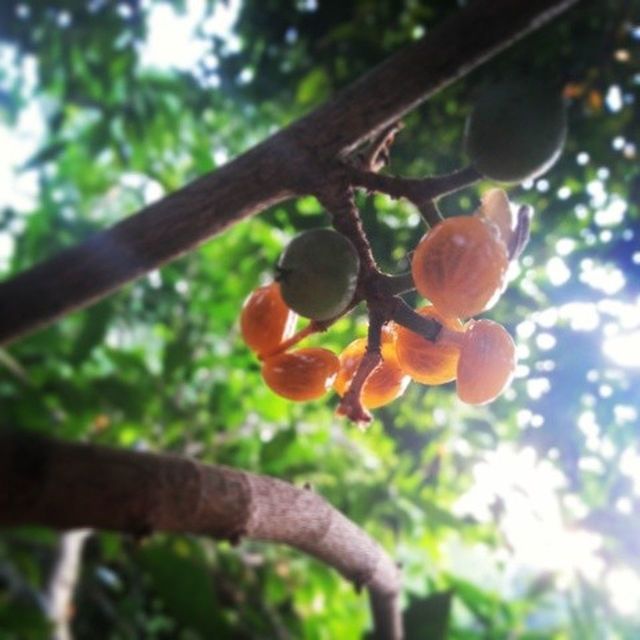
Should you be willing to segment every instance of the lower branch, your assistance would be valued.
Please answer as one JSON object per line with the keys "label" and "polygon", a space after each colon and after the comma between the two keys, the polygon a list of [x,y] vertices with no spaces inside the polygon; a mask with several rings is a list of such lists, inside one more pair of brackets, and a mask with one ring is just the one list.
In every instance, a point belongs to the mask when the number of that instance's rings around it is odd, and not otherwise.
{"label": "lower branch", "polygon": [[317,558],[338,570],[343,576],[369,591],[377,639],[400,640],[403,635],[399,604],[400,576],[397,566],[381,547],[363,531],[317,494],[276,479],[219,466],[205,465],[184,457],[119,450],[93,445],[62,442],[22,433],[8,432],[0,434],[0,527],[32,524],[63,529],[88,527],[145,535],[156,530],[207,535],[236,542],[242,537],[288,544]]}

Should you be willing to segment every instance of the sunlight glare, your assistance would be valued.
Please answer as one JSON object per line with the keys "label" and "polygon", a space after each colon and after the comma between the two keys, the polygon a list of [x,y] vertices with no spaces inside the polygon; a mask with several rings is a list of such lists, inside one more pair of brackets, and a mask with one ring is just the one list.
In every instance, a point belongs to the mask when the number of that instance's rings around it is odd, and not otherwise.
{"label": "sunlight glare", "polygon": [[162,70],[173,69],[184,71],[194,71],[198,63],[206,57],[215,64],[215,60],[210,54],[210,39],[198,35],[196,30],[200,29],[208,36],[215,36],[225,39],[228,50],[237,50],[239,44],[237,39],[231,32],[240,8],[239,0],[216,4],[212,15],[206,19],[206,4],[204,0],[187,0],[185,13],[179,13],[169,4],[162,3],[153,6],[148,15],[148,37],[142,49],[140,59],[143,66]]}
{"label": "sunlight glare", "polygon": [[640,578],[636,572],[626,567],[621,567],[609,571],[606,576],[605,581],[606,587],[610,595],[610,601],[614,608],[623,615],[629,616],[636,614],[640,611]]}
{"label": "sunlight glare", "polygon": [[594,218],[596,225],[601,226],[611,226],[619,224],[623,221],[628,207],[627,203],[619,197],[613,197],[607,206],[596,211]]}
{"label": "sunlight glare", "polygon": [[[41,146],[45,131],[45,125],[41,105],[33,99],[21,111],[12,129],[0,122],[0,147],[3,151],[0,155],[0,207],[10,207],[19,212],[30,212],[35,206],[39,192],[38,177],[34,170],[25,171],[20,169],[36,152]],[[12,85],[20,80],[22,97],[26,99],[31,97],[37,82],[37,68],[35,58],[27,54],[18,61],[18,55],[14,46],[2,44],[0,48],[0,89],[9,92],[13,90]],[[8,243],[4,240],[4,255],[8,254]]]}
{"label": "sunlight glare", "polygon": [[628,446],[624,451],[620,457],[619,467],[620,471],[632,481],[634,494],[640,497],[640,455],[634,447]]}
{"label": "sunlight glare", "polygon": [[597,553],[603,543],[600,536],[590,532],[572,529],[565,525],[560,503],[560,494],[566,487],[566,478],[549,460],[540,459],[532,448],[527,448],[517,451],[507,444],[501,444],[496,450],[485,454],[485,460],[476,464],[473,470],[474,482],[473,487],[454,504],[454,512],[461,516],[473,516],[482,523],[493,520],[493,510],[497,504],[501,505],[500,526],[512,550],[514,562],[539,571],[552,571],[567,579],[577,572],[592,580],[598,579],[603,569],[603,563]]}
{"label": "sunlight glare", "polygon": [[563,259],[558,256],[554,256],[547,262],[546,269],[546,273],[550,283],[554,286],[561,286],[569,280],[571,276],[571,272]]}
{"label": "sunlight glare", "polygon": [[593,331],[600,325],[600,317],[596,305],[592,303],[575,301],[567,303],[560,307],[560,317],[564,320],[568,320],[571,329],[575,331]]}
{"label": "sunlight glare", "polygon": [[640,367],[640,331],[636,331],[629,333],[615,335],[605,338],[602,349],[605,355],[618,365],[624,367],[635,368]]}

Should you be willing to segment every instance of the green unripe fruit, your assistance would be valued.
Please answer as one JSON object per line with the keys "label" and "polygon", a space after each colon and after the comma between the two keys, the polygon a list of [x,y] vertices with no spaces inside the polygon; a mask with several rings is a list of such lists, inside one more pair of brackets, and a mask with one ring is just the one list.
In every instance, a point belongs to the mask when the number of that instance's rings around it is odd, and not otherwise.
{"label": "green unripe fruit", "polygon": [[560,155],[566,135],[566,115],[561,93],[538,84],[512,82],[488,87],[479,97],[466,124],[465,137],[465,149],[476,169],[487,178],[501,182],[518,182],[538,176],[550,168]]}
{"label": "green unripe fruit", "polygon": [[316,229],[298,234],[283,251],[278,263],[278,278],[283,299],[292,310],[304,317],[316,320],[326,320],[337,316],[348,306],[354,295],[357,283],[359,268],[359,259],[356,249],[346,237],[331,229]]}

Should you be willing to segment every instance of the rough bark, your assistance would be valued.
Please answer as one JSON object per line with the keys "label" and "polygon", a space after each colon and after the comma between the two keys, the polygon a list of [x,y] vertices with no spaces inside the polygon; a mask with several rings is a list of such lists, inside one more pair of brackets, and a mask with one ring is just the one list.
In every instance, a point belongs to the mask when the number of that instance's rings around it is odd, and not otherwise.
{"label": "rough bark", "polygon": [[342,158],[365,140],[372,138],[421,102],[577,1],[570,0],[476,0],[441,24],[420,41],[397,54],[346,89],[324,105],[214,173],[205,176],[82,243],[63,252],[0,285],[0,344],[7,343],[75,309],[85,306],[145,273],[190,250],[235,222],[299,193],[318,193],[320,178]]}
{"label": "rough bark", "polygon": [[377,638],[397,640],[403,636],[398,597],[400,588],[399,569],[383,549],[363,531],[312,490],[297,488],[283,481],[220,466],[205,465],[184,457],[126,451],[91,445],[62,442],[26,434],[9,432],[0,435],[0,526],[32,524],[64,529],[87,527],[143,535],[156,531],[165,531],[198,534],[236,541],[245,536],[253,539],[288,544],[334,567],[345,577],[369,592]]}

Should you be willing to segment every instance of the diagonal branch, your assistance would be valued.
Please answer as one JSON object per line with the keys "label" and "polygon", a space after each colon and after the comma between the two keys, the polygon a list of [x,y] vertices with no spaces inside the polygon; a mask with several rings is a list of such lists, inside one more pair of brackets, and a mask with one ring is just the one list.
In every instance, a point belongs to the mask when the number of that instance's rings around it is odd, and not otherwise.
{"label": "diagonal branch", "polygon": [[86,306],[131,281],[192,249],[236,222],[297,194],[317,192],[318,181],[364,141],[372,139],[426,99],[441,90],[517,40],[577,2],[572,0],[476,0],[454,14],[416,43],[401,51],[348,87],[321,107],[215,172],[204,176],[82,243],[65,251],[0,285],[0,344],[7,343],[76,309]]}
{"label": "diagonal branch", "polygon": [[143,536],[156,530],[198,534],[236,541],[243,537],[288,544],[328,564],[369,593],[377,637],[386,640],[400,640],[403,636],[399,604],[400,576],[397,566],[382,548],[361,529],[311,490],[297,488],[280,480],[220,466],[205,465],[184,457],[126,451],[92,445],[62,442],[31,435],[9,432],[0,435],[0,526],[33,524],[63,529],[86,527],[119,531]]}
{"label": "diagonal branch", "polygon": [[299,140],[320,157],[325,158],[337,156],[344,158],[363,142],[373,138],[424,101],[466,75],[471,71],[530,32],[540,27],[580,1],[578,0],[476,0],[465,4],[465,8],[453,13],[419,40],[399,52],[344,89],[332,99],[307,116],[292,125]]}

